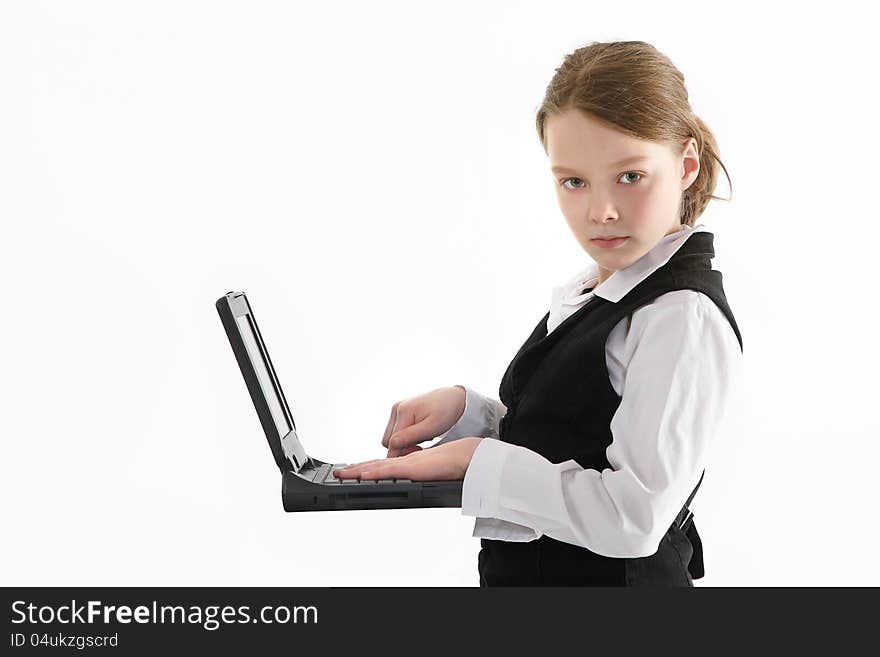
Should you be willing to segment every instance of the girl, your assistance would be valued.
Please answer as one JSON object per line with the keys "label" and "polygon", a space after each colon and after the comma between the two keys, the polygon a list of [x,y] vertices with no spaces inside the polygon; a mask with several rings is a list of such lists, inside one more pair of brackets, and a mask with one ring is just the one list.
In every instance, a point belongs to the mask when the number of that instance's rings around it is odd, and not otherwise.
{"label": "girl", "polygon": [[[703,575],[701,542],[687,505],[698,487],[714,434],[723,418],[740,368],[742,340],[724,293],[721,273],[711,268],[714,234],[695,222],[712,198],[720,161],[713,134],[690,108],[682,74],[666,57],[646,42],[593,43],[568,55],[550,83],[536,118],[537,132],[550,163],[560,208],[575,238],[594,263],[552,292],[550,307],[508,366],[499,386],[500,400],[488,399],[460,384],[395,403],[382,441],[388,456],[335,471],[339,478],[436,480],[463,478],[462,513],[476,517],[474,536],[482,537],[478,563],[481,585],[647,585],[690,586]],[[425,450],[416,444],[446,433],[440,442]]]}

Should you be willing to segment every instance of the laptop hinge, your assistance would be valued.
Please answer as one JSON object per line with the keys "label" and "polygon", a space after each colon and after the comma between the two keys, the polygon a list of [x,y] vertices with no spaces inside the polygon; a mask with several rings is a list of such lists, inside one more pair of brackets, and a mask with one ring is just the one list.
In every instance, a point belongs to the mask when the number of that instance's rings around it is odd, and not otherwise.
{"label": "laptop hinge", "polygon": [[297,443],[294,431],[290,431],[287,435],[281,438],[282,452],[292,467],[294,471],[299,472],[302,467],[308,464],[309,460],[307,457],[304,463],[299,462],[296,456],[296,452],[295,448]]}

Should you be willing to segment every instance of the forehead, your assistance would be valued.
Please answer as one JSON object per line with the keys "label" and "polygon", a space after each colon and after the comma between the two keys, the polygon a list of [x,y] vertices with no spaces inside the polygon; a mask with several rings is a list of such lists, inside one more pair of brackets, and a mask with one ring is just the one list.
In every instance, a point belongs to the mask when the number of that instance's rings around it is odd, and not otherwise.
{"label": "forehead", "polygon": [[548,117],[545,123],[545,133],[548,154],[552,166],[576,167],[589,165],[601,167],[632,156],[642,155],[652,159],[666,158],[671,154],[671,150],[662,144],[641,140],[627,134],[576,109],[567,109],[563,113]]}

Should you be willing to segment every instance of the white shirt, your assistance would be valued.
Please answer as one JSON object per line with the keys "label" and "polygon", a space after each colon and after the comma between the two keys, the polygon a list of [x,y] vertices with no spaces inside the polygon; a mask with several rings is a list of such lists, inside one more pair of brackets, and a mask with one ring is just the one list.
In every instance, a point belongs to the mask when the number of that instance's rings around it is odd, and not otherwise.
{"label": "white shirt", "polygon": [[[485,397],[465,385],[466,405],[462,417],[437,444],[468,436],[495,438],[481,441],[474,453],[463,482],[461,514],[476,517],[473,536],[519,542],[535,540],[543,534],[612,558],[651,556],[702,475],[714,436],[718,431],[741,373],[742,353],[733,328],[718,306],[706,294],[685,288],[666,293],[625,317],[613,328],[606,342],[606,362],[611,384],[622,400],[609,425],[613,438],[605,453],[612,468],[584,469],[573,459],[557,464],[524,447],[497,440],[499,421],[507,409],[499,400]],[[590,292],[579,293],[598,282],[598,266],[594,263],[552,291],[548,333],[596,295],[614,303],[669,260],[691,234],[709,229],[699,224],[666,236],[638,261],[616,272]]]}

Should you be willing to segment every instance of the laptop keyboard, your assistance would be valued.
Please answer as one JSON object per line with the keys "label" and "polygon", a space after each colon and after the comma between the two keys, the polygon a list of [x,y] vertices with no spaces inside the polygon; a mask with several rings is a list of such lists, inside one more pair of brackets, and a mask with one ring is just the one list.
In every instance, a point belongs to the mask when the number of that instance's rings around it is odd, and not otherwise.
{"label": "laptop keyboard", "polygon": [[373,485],[377,483],[384,484],[393,484],[397,483],[406,484],[413,483],[408,479],[387,479],[373,480],[371,479],[362,481],[354,478],[340,479],[333,475],[333,470],[346,466],[347,464],[325,464],[318,469],[311,483],[323,484],[352,485]]}

